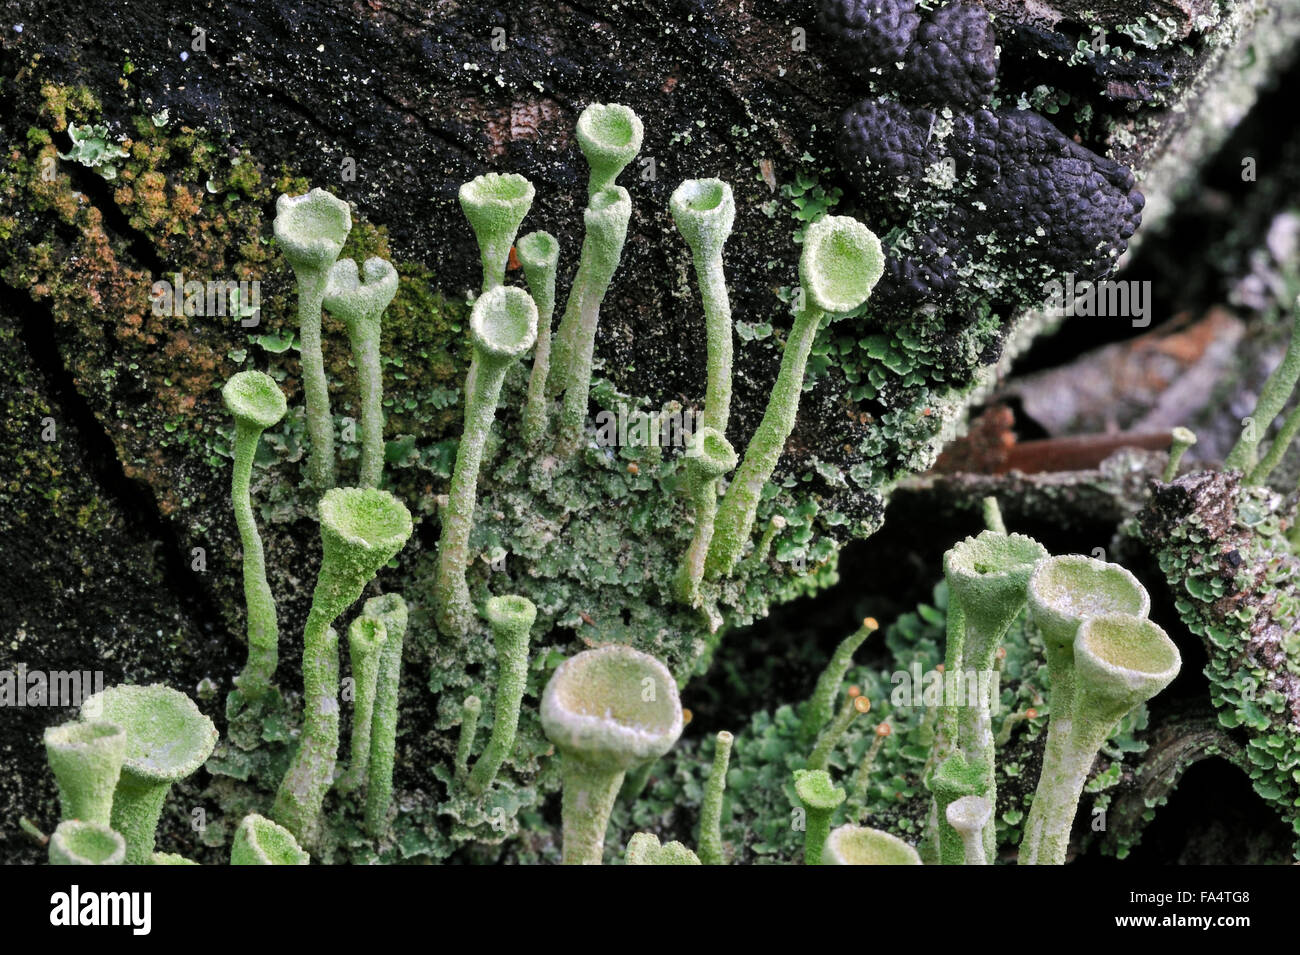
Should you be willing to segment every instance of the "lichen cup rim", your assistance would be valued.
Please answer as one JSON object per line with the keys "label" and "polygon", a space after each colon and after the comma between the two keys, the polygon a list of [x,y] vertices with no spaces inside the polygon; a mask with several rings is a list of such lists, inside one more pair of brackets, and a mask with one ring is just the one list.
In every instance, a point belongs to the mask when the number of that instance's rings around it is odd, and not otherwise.
{"label": "lichen cup rim", "polygon": [[86,859],[86,864],[101,865],[123,864],[125,857],[126,846],[124,837],[108,825],[84,820],[63,820],[56,828],[50,837],[54,847],[63,855],[70,858],[76,857]]}
{"label": "lichen cup rim", "polygon": [[676,188],[670,199],[670,211],[677,227],[690,248],[707,254],[719,250],[732,230],[736,213],[733,193],[729,184],[718,178],[686,179]]}
{"label": "lichen cup rim", "polygon": [[992,820],[993,806],[990,799],[977,795],[968,795],[953,800],[948,806],[946,812],[947,821],[954,829],[974,831],[980,830]]}
{"label": "lichen cup rim", "polygon": [[629,217],[631,208],[631,196],[625,187],[615,184],[598,190],[592,194],[584,211],[584,220],[589,231],[596,224],[603,220],[614,220]]}
{"label": "lichen cup rim", "polygon": [[[89,697],[82,705],[83,717],[118,723],[127,733],[127,745],[122,771],[141,779],[159,783],[175,783],[194,773],[210,756],[219,738],[218,731],[212,722],[187,695],[162,684],[123,685],[108,688]],[[166,729],[166,737],[151,746],[146,732],[150,729]],[[164,719],[167,727],[159,726]]]}
{"label": "lichen cup rim", "polygon": [[543,230],[537,230],[520,237],[515,244],[517,257],[526,268],[538,269],[553,268],[557,267],[560,251],[560,245],[558,239],[550,233]]}
{"label": "lichen cup rim", "polygon": [[1126,614],[1101,614],[1085,618],[1074,641],[1075,663],[1081,685],[1135,705],[1158,694],[1175,679],[1181,669],[1181,655],[1175,643],[1161,627],[1147,618]]}
{"label": "lichen cup rim", "polygon": [[[846,824],[835,828],[830,833],[824,846],[822,859],[824,864],[853,865],[922,865],[921,861],[914,847],[892,834],[875,829],[851,824]],[[867,861],[851,861],[854,850],[868,852]]]}
{"label": "lichen cup rim", "polygon": [[[1131,572],[1119,565],[1080,555],[1055,555],[1043,559],[1030,576],[1027,587],[1029,605],[1045,641],[1052,645],[1067,645],[1074,640],[1079,625],[1087,617],[1110,613],[1124,613],[1143,618],[1150,612],[1150,598],[1148,592]],[[1061,574],[1070,574],[1067,579],[1059,579]],[[1098,600],[1104,594],[1106,601]]]}
{"label": "lichen cup rim", "polygon": [[324,307],[347,321],[355,321],[379,316],[395,296],[400,281],[397,271],[390,261],[371,255],[359,268],[355,258],[338,259],[330,269],[323,300]]}
{"label": "lichen cup rim", "polygon": [[323,268],[331,264],[341,251],[352,226],[350,208],[348,204],[322,188],[317,187],[299,196],[280,195],[277,200],[273,232],[286,257],[293,266]]}
{"label": "lichen cup rim", "polygon": [[290,831],[271,820],[256,813],[249,813],[241,822],[236,832],[236,842],[242,839],[256,857],[268,865],[309,865],[310,855],[298,843]]}
{"label": "lichen cup rim", "polygon": [[222,387],[223,402],[228,411],[238,420],[264,430],[277,424],[287,412],[287,401],[282,390],[273,378],[261,371],[247,370],[236,373]]}
{"label": "lichen cup rim", "polygon": [[515,214],[521,219],[535,198],[535,187],[526,177],[517,173],[488,172],[475,177],[461,185],[458,192],[459,200],[467,210],[499,210]]}
{"label": "lichen cup rim", "polygon": [[358,644],[359,648],[367,652],[374,652],[386,643],[388,635],[386,624],[381,618],[367,615],[363,613],[352,620],[349,626],[349,644]]}
{"label": "lichen cup rim", "polygon": [[846,789],[836,787],[828,772],[824,770],[813,770],[801,769],[794,772],[794,782],[796,793],[801,801],[808,807],[823,810],[832,810],[844,802],[847,797]]}
{"label": "lichen cup rim", "polygon": [[644,127],[638,115],[628,106],[615,103],[593,103],[584,108],[576,125],[576,136],[584,155],[590,157],[594,155],[603,161],[629,161],[640,149],[644,133]]}
{"label": "lichen cup rim", "polygon": [[840,314],[851,311],[866,301],[883,273],[884,257],[879,238],[862,223],[852,217],[827,215],[810,225],[805,233],[799,269],[801,283],[805,293],[814,305],[829,314]]}
{"label": "lichen cup rim", "polygon": [[374,554],[389,552],[389,556],[401,548],[412,532],[413,524],[409,511],[402,502],[388,491],[372,488],[332,488],[323,495],[318,506],[322,527],[346,545]]}
{"label": "lichen cup rim", "polygon": [[492,625],[511,625],[518,624],[531,628],[537,613],[535,604],[527,598],[519,595],[497,595],[489,598],[484,604],[484,615]]}
{"label": "lichen cup rim", "polygon": [[720,430],[709,426],[703,426],[692,435],[687,449],[686,456],[690,466],[696,468],[707,477],[719,477],[733,470],[739,462],[739,456],[734,447]]}
{"label": "lichen cup rim", "polygon": [[101,741],[117,739],[125,746],[126,732],[121,725],[107,720],[92,719],[90,720],[74,720],[46,728],[43,735],[43,740],[47,749],[55,749],[64,751],[83,750]]}
{"label": "lichen cup rim", "polygon": [[[943,556],[945,575],[986,582],[1010,581],[1023,575],[1026,581],[1044,557],[1050,556],[1046,548],[1033,538],[1016,533],[1006,534],[986,530],[976,535],[967,537],[953,545]],[[992,569],[983,569],[979,559],[986,554]]]}
{"label": "lichen cup rim", "polygon": [[471,333],[476,347],[497,358],[512,359],[522,356],[536,341],[538,318],[536,305],[532,297],[522,289],[510,286],[498,286],[484,293],[475,301],[471,313]]}
{"label": "lichen cup rim", "polygon": [[[541,719],[546,736],[558,747],[598,763],[624,769],[664,755],[674,744],[683,730],[683,717],[677,685],[670,672],[657,658],[624,645],[610,645],[578,653],[558,665],[541,696]],[[623,702],[630,695],[642,700],[642,681],[648,678],[663,686],[663,692],[657,692],[651,711],[656,718],[652,725],[613,713],[612,702]],[[594,706],[582,707],[579,693],[593,677],[604,681],[592,701],[605,712],[593,713]],[[616,679],[622,686],[610,686]]]}

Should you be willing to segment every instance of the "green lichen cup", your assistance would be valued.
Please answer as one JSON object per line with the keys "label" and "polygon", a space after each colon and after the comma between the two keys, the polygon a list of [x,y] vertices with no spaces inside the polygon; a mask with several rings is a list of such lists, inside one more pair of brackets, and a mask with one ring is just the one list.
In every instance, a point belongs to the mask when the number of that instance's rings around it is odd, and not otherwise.
{"label": "green lichen cup", "polygon": [[801,283],[810,304],[823,312],[833,315],[849,312],[865,302],[883,273],[884,256],[879,240],[865,225],[853,218],[844,216],[825,216],[809,226],[805,234],[799,267]]}
{"label": "green lichen cup", "polygon": [[337,488],[326,492],[319,504],[323,552],[321,578],[327,585],[322,609],[332,621],[360,596],[361,591],[380,569],[402,549],[413,530],[412,517],[404,504],[389,492],[370,488]]}
{"label": "green lichen cup", "polygon": [[232,846],[231,865],[308,865],[310,860],[309,854],[299,846],[291,831],[254,812],[245,817],[238,828]]}
{"label": "green lichen cup", "polygon": [[125,757],[113,802],[110,825],[126,840],[126,863],[147,865],[153,853],[156,828],[166,798],[172,786],[195,772],[211,755],[219,736],[211,720],[184,694],[161,684],[145,686],[124,685],[108,688],[84,701],[82,715],[120,725],[126,735]]}
{"label": "green lichen cup", "polygon": [[665,666],[654,657],[625,646],[613,645],[582,652],[559,664],[543,692],[540,715],[544,732],[561,753],[564,784],[562,809],[564,837],[563,858],[564,864],[601,864],[605,834],[612,805],[628,769],[663,756],[675,743],[683,729],[683,717],[676,682]]}
{"label": "green lichen cup", "polygon": [[662,845],[657,836],[649,833],[636,833],[629,841],[625,855],[625,865],[701,865],[701,861],[693,851],[678,841],[671,841]]}
{"label": "green lichen cup", "polygon": [[109,825],[114,794],[126,754],[127,738],[125,731],[117,724],[104,721],[67,722],[44,730],[44,741],[48,761],[55,776],[59,791],[62,819]]}
{"label": "green lichen cup", "polygon": [[511,247],[518,231],[532,204],[535,194],[534,186],[523,176],[516,174],[487,173],[461,185],[458,195],[461,207],[473,230],[480,250],[484,292],[502,285]]}
{"label": "green lichen cup", "polygon": [[267,374],[257,371],[243,371],[232,376],[222,388],[223,403],[239,425],[246,427],[259,433],[279,423],[287,411],[287,401],[278,384]]}
{"label": "green lichen cup", "polygon": [[619,174],[640,150],[644,133],[642,122],[633,110],[622,104],[596,104],[586,106],[579,118],[576,129],[576,139],[590,167],[589,196],[612,185]]}
{"label": "green lichen cup", "polygon": [[916,850],[909,844],[891,834],[875,829],[848,824],[835,828],[827,838],[822,858],[823,864],[832,865],[922,865],[921,860]]}
{"label": "green lichen cup", "polygon": [[352,225],[349,205],[323,189],[315,188],[303,195],[292,197],[283,194],[278,198],[273,228],[274,235],[284,255],[300,280],[306,276],[321,280],[341,252]]}
{"label": "green lichen cup", "polygon": [[1181,656],[1176,645],[1160,627],[1148,619],[1126,614],[1105,614],[1087,618],[1079,628],[1074,647],[1079,704],[1076,708],[1076,723],[1083,714],[1099,723],[1110,721],[1110,727],[1097,727],[1108,736],[1116,722],[1135,707],[1158,694],[1173,681],[1181,669]]}
{"label": "green lichen cup", "polygon": [[1064,555],[1049,558],[1041,562],[1031,575],[1027,587],[1028,603],[1035,622],[1048,648],[1068,648],[1072,646],[1079,627],[1086,617],[1114,613],[1145,617],[1150,609],[1149,595],[1134,575],[1122,566],[1079,555]]}
{"label": "green lichen cup", "polygon": [[67,819],[60,823],[50,838],[48,849],[49,864],[54,865],[122,865],[126,860],[126,843],[122,836],[106,824],[74,819]]}
{"label": "green lichen cup", "polygon": [[794,772],[795,791],[806,812],[804,865],[823,865],[824,848],[830,833],[830,822],[835,810],[846,800],[847,794],[843,788],[835,787],[828,773],[822,769],[812,770],[801,769]]}
{"label": "green lichen cup", "polygon": [[360,268],[354,259],[346,258],[336,261],[330,271],[323,301],[325,307],[350,328],[376,323],[395,295],[399,284],[397,271],[391,263],[379,257],[369,257]]}
{"label": "green lichen cup", "polygon": [[472,342],[476,352],[491,362],[506,362],[522,357],[535,342],[537,333],[537,308],[531,297],[522,289],[511,287],[499,287],[480,296],[471,311],[470,325]]}
{"label": "green lichen cup", "polygon": [[719,255],[733,228],[736,212],[733,194],[730,186],[721,180],[712,178],[687,180],[681,183],[671,196],[669,206],[675,225],[696,257],[707,261]]}

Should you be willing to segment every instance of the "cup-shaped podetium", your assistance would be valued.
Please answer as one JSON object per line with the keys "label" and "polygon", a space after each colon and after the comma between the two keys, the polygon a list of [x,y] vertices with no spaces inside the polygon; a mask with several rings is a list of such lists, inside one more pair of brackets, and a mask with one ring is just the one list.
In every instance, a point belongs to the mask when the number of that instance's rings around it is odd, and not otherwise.
{"label": "cup-shaped podetium", "polygon": [[541,703],[541,720],[545,733],[561,753],[563,782],[563,860],[565,864],[600,864],[610,811],[628,768],[662,757],[679,738],[684,723],[676,682],[665,666],[654,657],[626,646],[612,645],[582,652],[561,663],[546,686]]}
{"label": "cup-shaped podetium", "polygon": [[335,488],[325,493],[319,504],[323,553],[323,559],[313,609],[318,599],[322,601],[321,609],[331,622],[359,597],[365,586],[385,564],[399,552],[409,538],[413,528],[411,515],[403,503],[389,492],[370,488]]}
{"label": "cup-shaped podetium", "polygon": [[883,273],[884,257],[880,242],[873,232],[855,218],[844,216],[824,216],[806,229],[799,265],[800,280],[809,304],[825,313],[836,315],[851,311],[865,302]]}
{"label": "cup-shaped podetium", "polygon": [[488,747],[475,765],[468,781],[468,790],[478,796],[489,787],[514,746],[522,701],[527,681],[528,648],[531,630],[536,616],[536,606],[527,598],[516,595],[493,596],[486,602],[484,614],[492,628],[497,658],[497,678],[493,727]]}
{"label": "cup-shaped podetium", "polygon": [[486,364],[506,363],[522,356],[534,345],[537,333],[537,310],[532,298],[522,289],[501,287],[479,297],[471,311],[470,331],[475,355]]}
{"label": "cup-shaped podetium", "polygon": [[238,426],[259,434],[280,422],[287,410],[287,402],[283,392],[273,378],[260,371],[243,371],[232,376],[222,388],[222,396],[225,407],[235,419]]}
{"label": "cup-shaped podetium", "polygon": [[50,838],[48,850],[49,864],[54,865],[120,865],[125,863],[126,843],[122,836],[106,824],[83,820],[67,819],[59,824]]}
{"label": "cup-shaped podetium", "polygon": [[292,197],[283,194],[278,198],[273,228],[276,240],[299,280],[310,278],[318,281],[323,279],[341,252],[352,225],[349,205],[323,189],[315,188],[303,195]]}
{"label": "cup-shaped podetium", "polygon": [[126,753],[127,739],[125,731],[117,724],[104,721],[76,721],[49,728],[44,731],[44,742],[48,759],[59,789],[62,818],[106,825],[110,823],[113,799]]}
{"label": "cup-shaped podetium", "polygon": [[722,180],[711,178],[687,180],[681,183],[671,196],[670,209],[675,225],[696,258],[707,260],[719,255],[733,228],[736,212],[733,194],[730,186]]}
{"label": "cup-shaped podetium", "polygon": [[576,129],[577,141],[590,167],[589,196],[614,184],[615,179],[640,150],[644,132],[641,120],[631,108],[618,104],[595,104],[586,107],[579,118]]}
{"label": "cup-shaped podetium", "polygon": [[398,273],[391,263],[379,257],[369,257],[359,269],[355,260],[348,258],[337,260],[331,269],[325,291],[324,306],[345,324],[351,332],[354,327],[361,328],[377,324],[384,311],[391,302],[398,288]]}
{"label": "cup-shaped podetium", "polygon": [[290,831],[261,815],[254,813],[245,817],[238,828],[232,846],[231,865],[308,865],[310,858],[309,854],[301,848]]}
{"label": "cup-shaped podetium", "polygon": [[1104,614],[1087,618],[1080,627],[1074,645],[1077,685],[1075,715],[1076,732],[1084,730],[1083,721],[1090,723],[1103,742],[1121,718],[1135,707],[1158,694],[1176,677],[1181,667],[1181,657],[1176,645],[1159,626],[1147,619],[1127,614]]}
{"label": "cup-shaped podetium", "polygon": [[460,205],[474,232],[479,249],[482,266],[484,292],[503,284],[510,251],[520,226],[531,206],[535,193],[533,185],[523,176],[516,174],[487,173],[463,184],[459,191]]}
{"label": "cup-shaped podetium", "polygon": [[846,824],[832,830],[826,841],[822,857],[823,865],[922,865],[921,860],[916,850],[906,842],[889,833],[874,829],[850,824]]}
{"label": "cup-shaped podetium", "polygon": [[87,699],[81,708],[84,717],[111,722],[121,727],[126,735],[126,752],[112,806],[111,825],[126,840],[126,863],[147,865],[153,853],[156,827],[166,798],[173,784],[193,774],[210,756],[219,737],[215,726],[186,695],[162,684],[144,686],[122,685],[111,687]]}
{"label": "cup-shaped podetium", "polygon": [[980,865],[989,864],[984,841],[984,834],[992,819],[993,802],[988,798],[976,795],[969,795],[957,799],[947,805],[946,818],[948,825],[960,835],[965,852],[965,865]]}
{"label": "cup-shaped podetium", "polygon": [[985,531],[974,537],[969,537],[949,549],[944,555],[944,573],[951,593],[961,606],[965,625],[964,657],[956,663],[966,668],[987,669],[992,667],[998,644],[1026,602],[1028,581],[1039,561],[1048,556],[1047,549],[1031,538],[1018,534],[1003,534]]}
{"label": "cup-shaped podetium", "polygon": [[701,861],[693,851],[678,841],[671,841],[661,845],[659,838],[653,834],[641,832],[633,835],[628,844],[625,856],[625,863],[629,865],[702,865]]}
{"label": "cup-shaped podetium", "polygon": [[794,774],[795,791],[806,812],[805,825],[805,842],[804,865],[823,865],[824,848],[830,832],[830,822],[836,808],[846,800],[847,794],[845,790],[834,786],[828,773],[824,770],[796,770]]}

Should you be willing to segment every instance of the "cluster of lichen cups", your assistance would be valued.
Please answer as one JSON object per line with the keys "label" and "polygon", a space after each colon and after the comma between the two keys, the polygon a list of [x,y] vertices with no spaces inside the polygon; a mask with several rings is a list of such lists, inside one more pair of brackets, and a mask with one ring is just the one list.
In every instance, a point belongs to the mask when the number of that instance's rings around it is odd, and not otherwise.
{"label": "cluster of lichen cups", "polygon": [[[996,661],[1001,642],[1017,617],[1024,611],[1043,639],[1050,683],[1050,720],[1041,774],[1020,847],[1020,864],[1064,864],[1081,793],[1098,753],[1126,715],[1167,686],[1180,670],[1177,646],[1147,617],[1149,598],[1137,579],[1122,567],[1082,556],[1053,556],[1029,537],[1006,533],[995,500],[984,508],[988,530],[958,543],[945,554],[944,571],[949,588],[948,635],[944,673],[944,704],[933,723],[935,733],[924,781],[933,798],[920,854],[891,835],[850,824],[831,831],[832,818],[849,797],[827,771],[829,752],[837,745],[854,713],[868,710],[852,688],[838,716],[833,706],[854,653],[875,626],[871,619],[839,645],[804,709],[800,735],[812,748],[804,768],[794,771],[794,796],[803,812],[806,864],[912,864],[921,860],[948,865],[985,865],[997,861],[994,772],[998,742],[992,730],[992,706],[998,698]],[[848,806],[857,812],[885,725],[862,760]]]}

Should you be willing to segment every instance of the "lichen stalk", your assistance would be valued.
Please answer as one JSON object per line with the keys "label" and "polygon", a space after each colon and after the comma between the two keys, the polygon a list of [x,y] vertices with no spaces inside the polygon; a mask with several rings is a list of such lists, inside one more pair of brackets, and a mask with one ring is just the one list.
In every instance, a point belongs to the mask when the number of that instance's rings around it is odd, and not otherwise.
{"label": "lichen stalk", "polygon": [[584,213],[585,233],[579,266],[556,337],[552,354],[554,387],[563,393],[560,423],[561,448],[571,451],[576,449],[587,414],[596,334],[602,302],[621,258],[631,212],[631,197],[624,187],[613,186],[594,193]]}
{"label": "lichen stalk", "polygon": [[806,705],[800,728],[801,738],[806,742],[812,742],[831,719],[833,715],[835,702],[846,674],[852,663],[853,656],[870,634],[876,631],[879,625],[873,616],[862,620],[862,625],[839,644],[823,670]]}
{"label": "lichen stalk", "polygon": [[795,423],[808,359],[823,319],[851,311],[866,301],[883,271],[883,255],[878,238],[859,222],[847,217],[825,216],[807,228],[800,264],[800,274],[804,304],[796,315],[784,349],[780,369],[763,416],[745,452],[743,460],[718,509],[714,537],[706,563],[706,576],[730,575],[749,540],[763,488],[774,472]]}
{"label": "lichen stalk", "polygon": [[337,262],[331,270],[324,299],[325,308],[345,323],[357,372],[360,397],[362,443],[358,483],[359,487],[377,487],[382,477],[384,458],[384,417],[382,405],[382,372],[380,360],[380,344],[383,312],[397,292],[398,276],[392,264],[375,256],[366,260],[360,272],[354,259],[344,259]]}
{"label": "lichen stalk", "polygon": [[705,785],[701,806],[698,854],[700,862],[705,865],[725,865],[721,832],[721,822],[727,775],[734,738],[730,732],[722,731],[717,734],[711,773]]}
{"label": "lichen stalk", "polygon": [[831,828],[831,823],[835,810],[846,798],[846,790],[834,787],[830,777],[824,770],[810,770],[803,769],[794,771],[794,778],[796,794],[805,810],[805,840],[803,861],[805,865],[823,865],[823,850]]}
{"label": "lichen stalk", "polygon": [[467,788],[472,795],[480,795],[490,786],[513,747],[527,678],[528,651],[531,629],[536,616],[536,606],[526,598],[514,595],[494,597],[487,602],[485,614],[492,628],[497,658],[497,683],[495,691],[493,725],[488,745],[470,773]]}
{"label": "lichen stalk", "polygon": [[454,780],[464,781],[469,773],[469,763],[482,710],[482,704],[478,695],[470,695],[463,701],[457,748],[454,766]]}
{"label": "lichen stalk", "polygon": [[403,546],[413,530],[409,510],[389,492],[373,489],[347,488],[328,491],[319,503],[323,556],[304,633],[303,661],[304,695],[303,723],[298,747],[278,790],[272,816],[303,844],[314,842],[322,804],[333,780],[339,745],[338,638],[331,625],[359,597],[367,583]]}
{"label": "lichen stalk", "polygon": [[829,725],[822,731],[808,759],[807,769],[826,769],[831,755],[856,717],[870,711],[870,700],[864,696],[858,695],[851,691],[844,704]]}
{"label": "lichen stalk", "polygon": [[964,865],[967,860],[966,849],[961,833],[953,826],[948,814],[951,804],[964,797],[974,796],[989,798],[987,787],[988,767],[979,761],[968,761],[961,751],[957,751],[942,762],[927,781],[928,787],[933,794],[939,820],[939,862],[943,865]]}
{"label": "lichen stalk", "polygon": [[528,445],[535,445],[546,432],[548,407],[547,382],[549,374],[552,333],[551,328],[555,302],[555,291],[558,268],[559,243],[550,233],[539,231],[521,237],[515,247],[531,294],[538,310],[538,330],[523,419],[522,434]]}
{"label": "lichen stalk", "polygon": [[1300,379],[1300,301],[1296,301],[1291,336],[1281,362],[1264,384],[1251,417],[1251,424],[1244,431],[1224,461],[1224,469],[1235,469],[1249,474],[1256,465],[1258,448],[1270,425],[1285,406]]}
{"label": "lichen stalk", "polygon": [[670,200],[670,209],[677,228],[690,248],[705,318],[707,361],[707,375],[704,407],[700,423],[725,435],[728,426],[732,386],[733,333],[731,312],[721,252],[734,224],[735,205],[731,187],[718,179],[686,180],[674,192]]}
{"label": "lichen stalk", "polygon": [[[1150,611],[1149,595],[1133,575],[1121,566],[1078,555],[1063,555],[1042,560],[1030,578],[1027,588],[1030,617],[1043,640],[1049,676],[1049,722],[1043,757],[1044,767],[1072,765],[1071,743],[1076,689],[1075,642],[1080,628],[1086,618],[1102,614],[1121,613],[1142,618]],[[1060,808],[1036,799],[1027,819],[1021,843],[1022,864],[1034,864],[1050,812]]]}
{"label": "lichen stalk", "polygon": [[696,606],[700,603],[700,585],[704,576],[706,559],[713,534],[717,505],[716,484],[719,479],[737,465],[737,453],[720,430],[712,427],[702,427],[692,436],[686,456],[687,483],[694,515],[694,529],[691,542],[679,565],[675,586],[678,599],[687,605]]}
{"label": "lichen stalk", "polygon": [[253,464],[262,433],[282,419],[287,409],[285,397],[273,378],[261,372],[249,371],[236,374],[222,387],[223,401],[236,420],[236,429],[231,497],[242,548],[242,571],[247,620],[248,660],[234,683],[245,700],[258,700],[270,688],[278,662],[278,625],[276,608],[267,577],[264,549],[252,507],[250,486]]}
{"label": "lichen stalk", "polygon": [[308,430],[311,445],[307,467],[307,482],[321,493],[335,484],[334,437],[322,345],[321,312],[329,273],[352,227],[348,204],[318,188],[295,198],[283,194],[278,198],[274,229],[276,239],[294,271],[298,287],[298,315],[302,378]]}
{"label": "lichen stalk", "polygon": [[537,329],[538,313],[532,298],[522,289],[500,286],[483,293],[475,303],[470,316],[473,355],[466,383],[464,426],[449,488],[447,505],[442,510],[442,526],[434,591],[435,615],[440,630],[447,636],[463,635],[473,623],[474,611],[466,577],[469,560],[469,541],[476,505],[478,473],[508,366],[534,345]]}
{"label": "lichen stalk", "polygon": [[[1186,451],[1197,443],[1197,435],[1189,429],[1184,427],[1177,427],[1173,429],[1169,457],[1161,479],[1166,483],[1172,482],[1177,475],[1181,461]],[[1272,446],[1268,455],[1271,457],[1273,452]],[[1285,450],[1284,444],[1281,450]],[[1290,416],[1287,421],[1291,421]]]}
{"label": "lichen stalk", "polygon": [[1061,865],[1065,862],[1072,825],[1086,780],[1098,753],[1125,714],[1163,690],[1181,669],[1181,657],[1175,644],[1160,627],[1145,618],[1123,613],[1091,616],[1080,624],[1073,646],[1077,680],[1067,731],[1058,734],[1058,744],[1045,750],[1042,771],[1021,848],[1020,865]]}
{"label": "lichen stalk", "polygon": [[107,826],[110,822],[114,792],[119,780],[126,752],[127,738],[122,726],[104,721],[82,722],[78,721],[47,728],[43,737],[48,761],[58,785],[62,820],[78,820]]}
{"label": "lichen stalk", "polygon": [[381,656],[388,635],[384,622],[363,614],[352,621],[348,633],[349,656],[353,681],[353,712],[350,761],[347,771],[338,783],[339,790],[346,791],[354,789],[368,780],[371,754],[374,707]]}
{"label": "lichen stalk", "polygon": [[1267,451],[1257,464],[1250,470],[1245,483],[1249,485],[1262,485],[1280,462],[1300,429],[1300,406],[1297,406],[1285,417]]}
{"label": "lichen stalk", "polygon": [[371,748],[365,812],[366,831],[376,837],[382,834],[392,796],[399,695],[404,641],[408,620],[408,607],[400,594],[390,593],[368,599],[363,606],[363,615],[378,620],[385,626],[386,638],[380,655],[371,732]]}

